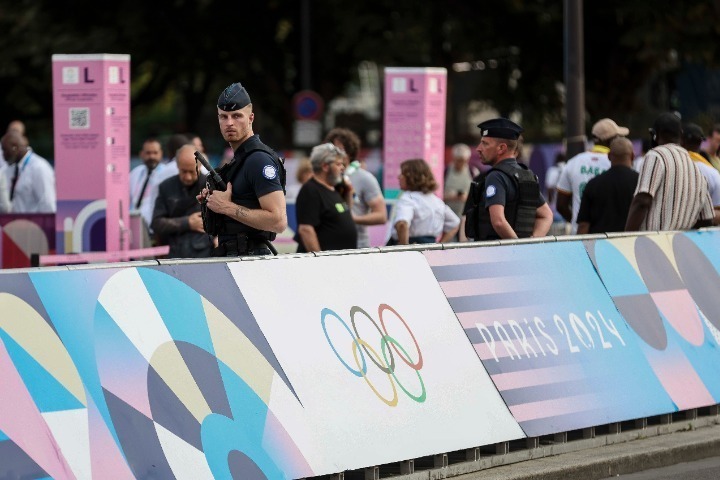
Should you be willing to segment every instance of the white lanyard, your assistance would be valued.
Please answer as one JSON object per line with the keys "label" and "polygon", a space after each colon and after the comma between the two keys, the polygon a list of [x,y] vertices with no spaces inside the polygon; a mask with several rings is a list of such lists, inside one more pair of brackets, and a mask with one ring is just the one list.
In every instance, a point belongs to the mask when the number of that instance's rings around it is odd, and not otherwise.
{"label": "white lanyard", "polygon": [[19,166],[17,175],[19,176],[26,167],[32,154],[32,149],[28,149],[28,151],[21,161],[20,160],[21,165]]}

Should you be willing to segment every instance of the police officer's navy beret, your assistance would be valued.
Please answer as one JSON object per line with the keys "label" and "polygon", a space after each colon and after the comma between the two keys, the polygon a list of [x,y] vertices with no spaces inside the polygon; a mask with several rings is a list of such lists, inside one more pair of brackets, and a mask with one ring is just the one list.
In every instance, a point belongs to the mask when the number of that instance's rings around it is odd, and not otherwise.
{"label": "police officer's navy beret", "polygon": [[488,120],[477,125],[481,130],[481,135],[494,138],[499,138],[515,140],[519,138],[520,134],[524,131],[522,127],[508,119],[504,118],[497,118]]}
{"label": "police officer's navy beret", "polygon": [[245,88],[238,82],[230,85],[221,93],[218,99],[217,106],[220,109],[224,111],[233,111],[241,109],[251,103],[250,97]]}

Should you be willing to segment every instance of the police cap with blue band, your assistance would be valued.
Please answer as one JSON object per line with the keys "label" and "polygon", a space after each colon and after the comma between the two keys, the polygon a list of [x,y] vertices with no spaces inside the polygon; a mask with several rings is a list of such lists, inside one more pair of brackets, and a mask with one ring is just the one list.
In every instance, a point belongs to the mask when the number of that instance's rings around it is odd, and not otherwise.
{"label": "police cap with blue band", "polygon": [[523,131],[522,127],[508,119],[504,118],[497,118],[488,120],[477,125],[481,130],[482,137],[500,138],[504,139],[517,140]]}
{"label": "police cap with blue band", "polygon": [[251,103],[251,100],[249,95],[245,88],[238,82],[230,85],[221,93],[218,99],[217,106],[219,109],[227,112],[238,110],[243,108]]}

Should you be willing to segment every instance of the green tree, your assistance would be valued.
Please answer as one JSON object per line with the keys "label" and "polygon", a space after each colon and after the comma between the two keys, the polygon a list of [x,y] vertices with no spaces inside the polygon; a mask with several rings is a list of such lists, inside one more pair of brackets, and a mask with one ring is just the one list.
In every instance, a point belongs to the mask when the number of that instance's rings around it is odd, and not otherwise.
{"label": "green tree", "polygon": [[[140,135],[137,127],[197,132],[218,139],[213,107],[217,94],[230,82],[241,80],[252,94],[257,111],[257,127],[264,137],[279,146],[289,146],[292,121],[291,98],[300,88],[302,31],[299,0],[236,1],[224,0],[128,0],[102,5],[90,0],[75,0],[71,4],[46,0],[0,0],[0,87],[4,94],[0,101],[0,122],[19,117],[50,131],[52,98],[50,57],[54,53],[130,53],[132,60],[132,99],[134,135]],[[481,99],[503,113],[521,112],[531,140],[544,137],[548,125],[562,122],[563,42],[563,3],[552,0],[511,0],[490,5],[459,0],[366,0],[362,2],[341,2],[337,0],[309,0],[312,86],[327,102],[344,90],[359,62],[369,60],[383,66],[441,66],[449,69],[452,100]],[[604,2],[585,2],[586,105],[591,119],[607,116],[630,120],[649,105],[639,94],[651,79],[673,74],[687,62],[713,66],[717,60],[720,1],[692,0],[645,2],[640,0],[608,0]],[[453,65],[464,61],[479,67],[469,72],[453,72]],[[668,108],[663,98],[655,108]]]}

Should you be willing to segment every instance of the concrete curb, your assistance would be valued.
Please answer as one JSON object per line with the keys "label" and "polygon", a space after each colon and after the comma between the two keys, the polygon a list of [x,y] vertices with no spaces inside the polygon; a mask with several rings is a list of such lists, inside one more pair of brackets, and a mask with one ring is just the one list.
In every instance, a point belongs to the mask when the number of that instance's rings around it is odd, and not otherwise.
{"label": "concrete curb", "polygon": [[393,477],[399,480],[433,480],[449,478],[460,480],[557,480],[575,479],[593,480],[686,462],[720,455],[720,420],[716,415],[696,419],[600,436],[595,438],[561,443],[500,455],[482,457],[478,460],[453,464],[443,468],[436,468]]}
{"label": "concrete curb", "polygon": [[696,430],[684,431],[612,445],[590,451],[579,451],[501,467],[458,477],[457,480],[469,480],[482,478],[484,480],[532,480],[599,479],[687,462],[720,455],[720,427],[714,426]]}

